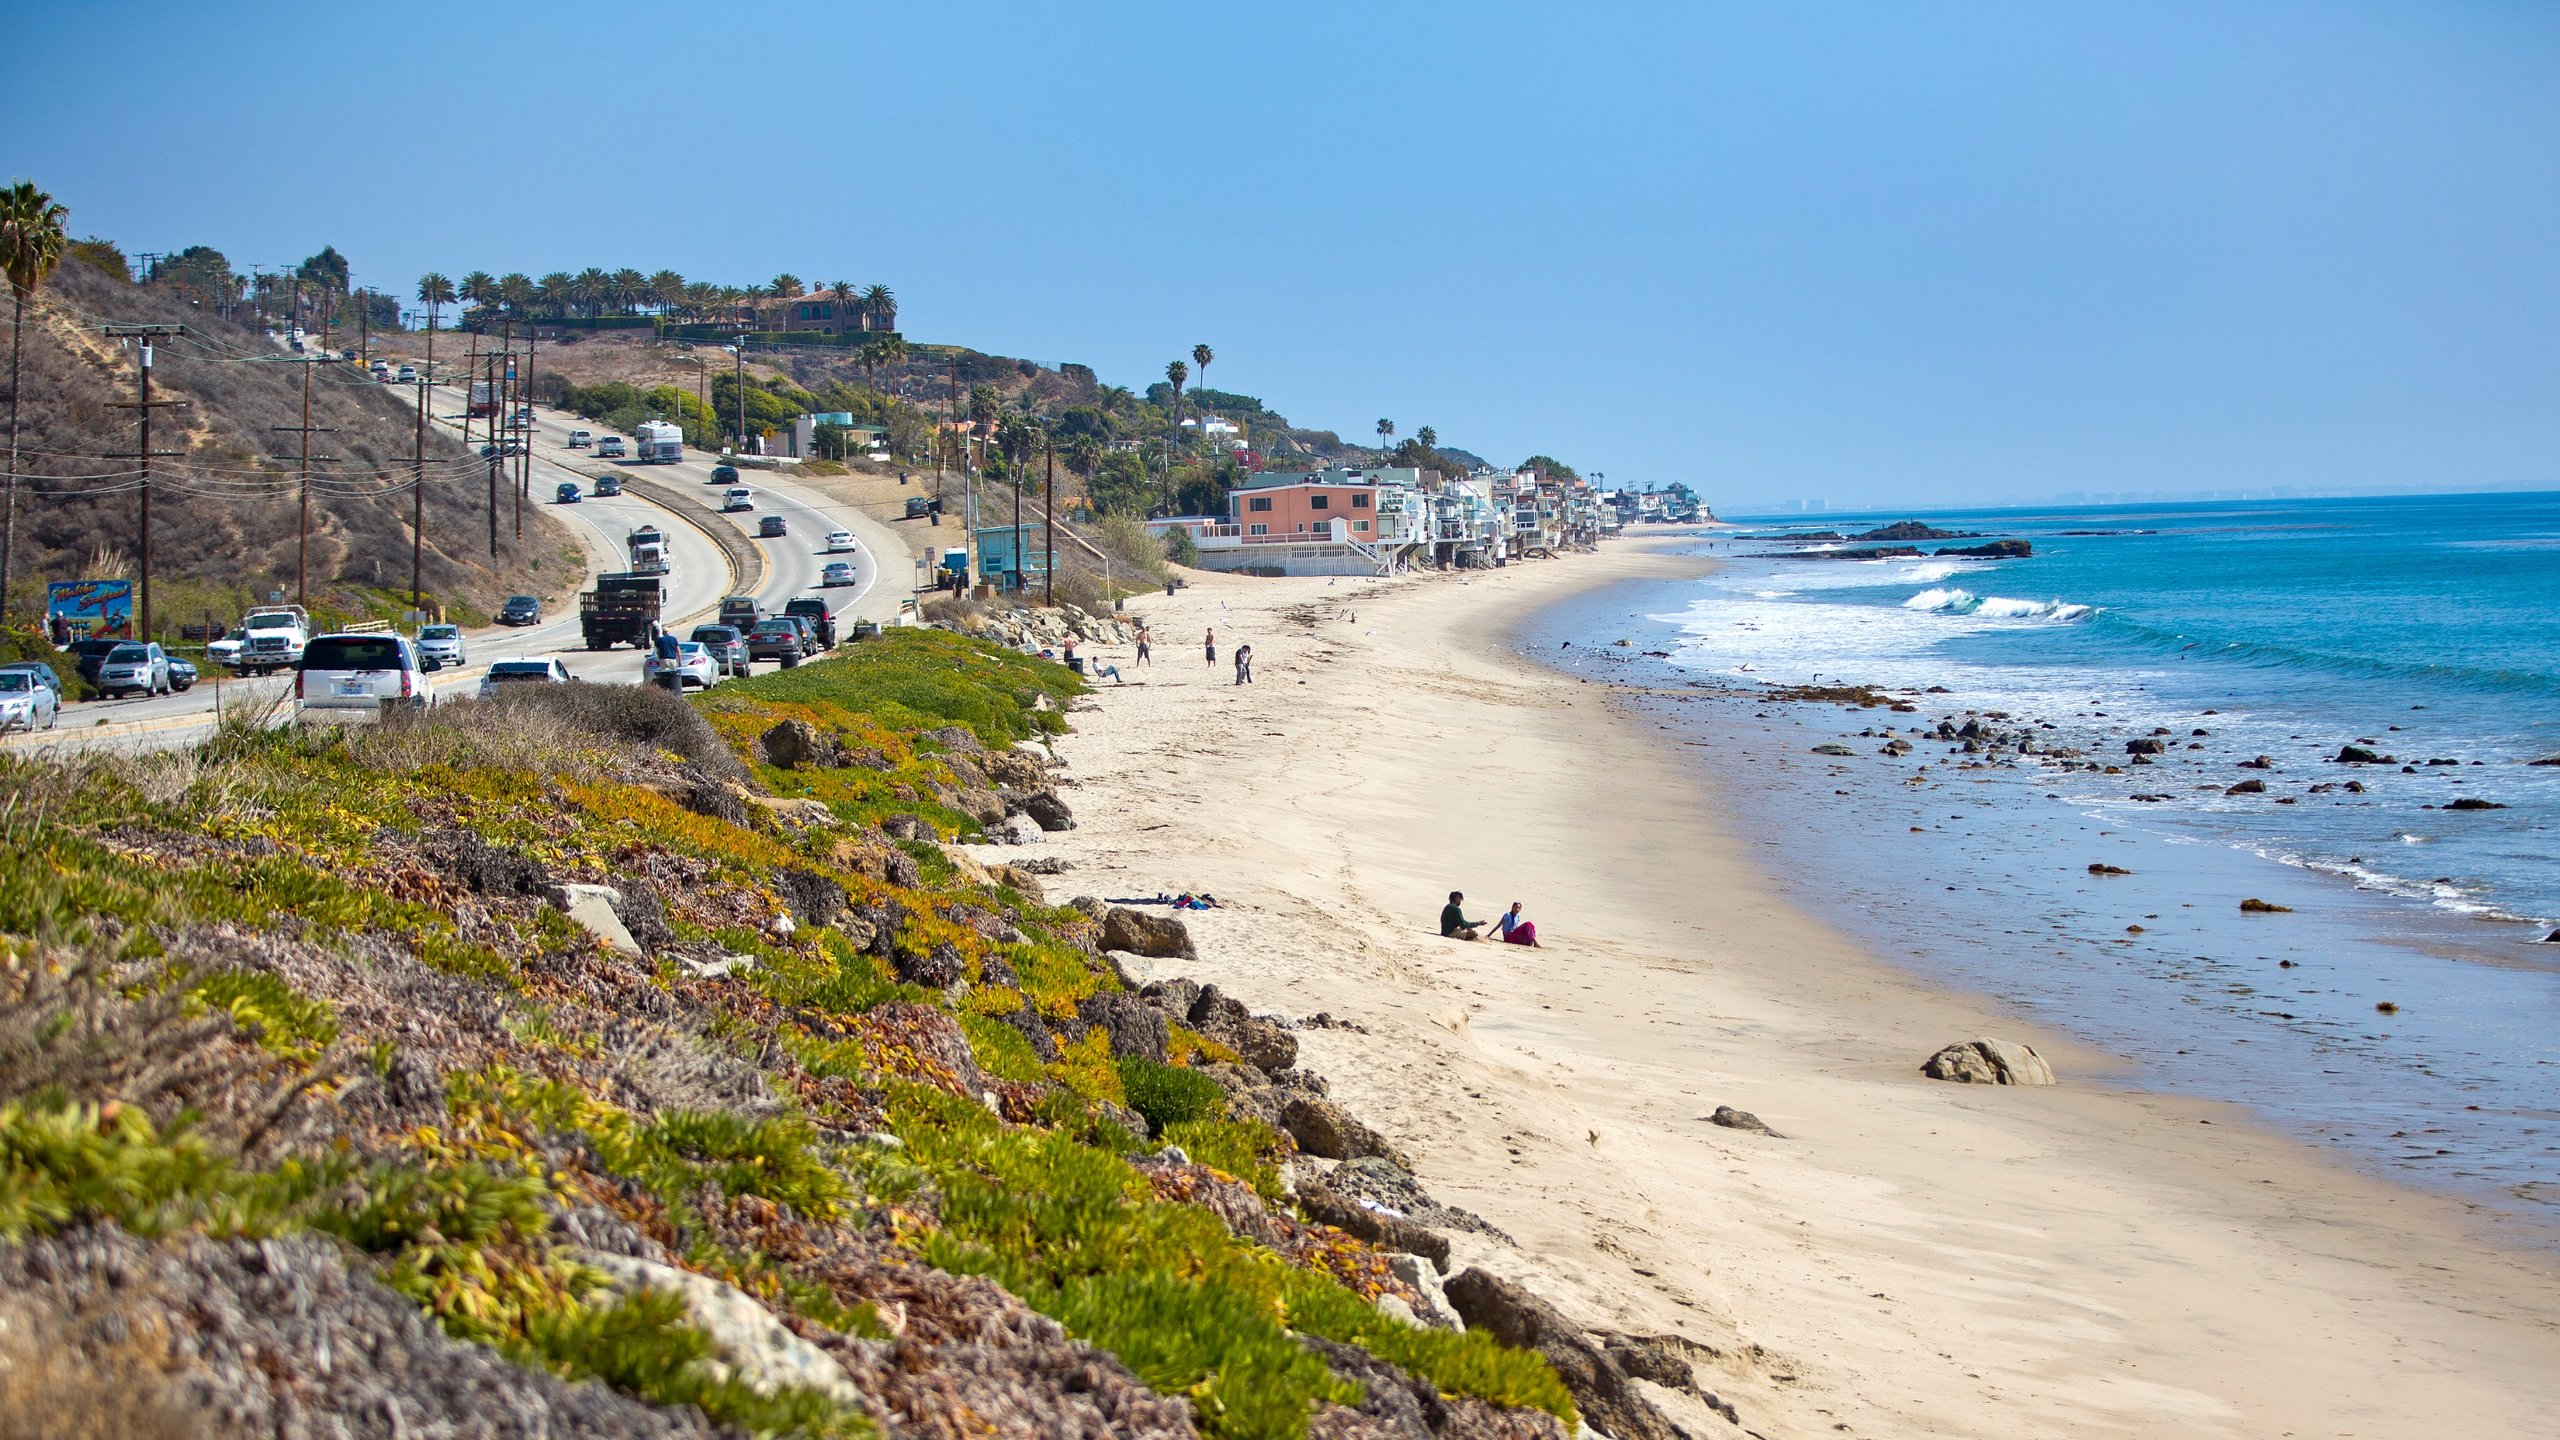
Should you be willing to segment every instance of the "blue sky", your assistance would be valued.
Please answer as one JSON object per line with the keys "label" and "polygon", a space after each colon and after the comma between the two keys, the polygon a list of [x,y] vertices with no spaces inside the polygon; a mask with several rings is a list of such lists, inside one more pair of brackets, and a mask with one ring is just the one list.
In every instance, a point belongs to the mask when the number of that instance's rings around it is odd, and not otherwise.
{"label": "blue sky", "polygon": [[0,67],[0,163],[71,205],[73,228],[143,250],[212,243],[240,262],[293,260],[333,242],[366,284],[409,287],[420,272],[634,266],[749,284],[779,272],[893,286],[910,337],[1093,366],[1138,386],[1202,340],[1218,351],[1210,382],[1358,438],[1382,415],[1505,462],[1542,450],[1625,483],[1686,479],[1725,501],[1821,496],[1834,504],[1948,503],[2057,492],[2254,487],[2461,489],[2560,479],[2560,11],[2550,4],[1750,5],[664,5],[46,6],[19,17]]}

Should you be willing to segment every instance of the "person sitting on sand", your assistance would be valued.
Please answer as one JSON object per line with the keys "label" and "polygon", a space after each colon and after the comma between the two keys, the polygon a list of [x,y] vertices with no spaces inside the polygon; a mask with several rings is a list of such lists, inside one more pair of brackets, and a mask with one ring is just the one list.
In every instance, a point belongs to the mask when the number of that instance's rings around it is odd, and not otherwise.
{"label": "person sitting on sand", "polygon": [[1495,925],[1497,936],[1506,943],[1535,947],[1539,944],[1534,923],[1527,920],[1522,913],[1522,902],[1515,901],[1498,919]]}
{"label": "person sitting on sand", "polygon": [[1463,914],[1463,892],[1453,890],[1449,895],[1449,901],[1442,911],[1440,933],[1445,937],[1474,941],[1479,939],[1479,927],[1484,923],[1468,919]]}
{"label": "person sitting on sand", "polygon": [[1117,684],[1126,685],[1118,665],[1097,662],[1092,667],[1091,674],[1093,679],[1112,678]]}

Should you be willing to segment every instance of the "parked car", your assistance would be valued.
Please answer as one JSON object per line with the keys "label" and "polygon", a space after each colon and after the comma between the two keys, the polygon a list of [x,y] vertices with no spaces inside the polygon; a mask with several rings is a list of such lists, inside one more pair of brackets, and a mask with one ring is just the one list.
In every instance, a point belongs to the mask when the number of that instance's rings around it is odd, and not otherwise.
{"label": "parked car", "polygon": [[436,660],[442,668],[458,668],[466,663],[465,644],[460,627],[453,624],[427,624],[419,630],[416,644],[422,656]]}
{"label": "parked car", "polygon": [[130,642],[114,638],[92,638],[74,642],[69,648],[75,671],[81,679],[94,686],[99,683],[99,668],[106,656],[121,646]]}
{"label": "parked car", "polygon": [[62,698],[62,684],[59,676],[51,665],[41,662],[15,662],[0,668],[0,675],[15,673],[24,673],[36,683],[51,691],[58,703]]}
{"label": "parked car", "polygon": [[751,660],[744,633],[735,627],[722,624],[697,625],[688,638],[709,650],[726,674],[741,677],[752,675]]}
{"label": "parked car", "polygon": [[17,727],[29,730],[52,729],[58,722],[61,701],[55,690],[24,670],[13,668],[0,670],[0,733]]}
{"label": "parked car", "polygon": [[222,636],[211,641],[206,648],[206,657],[209,662],[236,669],[249,637],[245,627],[234,627]]}
{"label": "parked car", "polygon": [[769,514],[762,517],[759,524],[758,533],[759,538],[779,538],[787,535],[787,523],[784,516],[776,514]]}
{"label": "parked car", "polygon": [[624,438],[614,435],[606,435],[597,440],[595,450],[599,458],[614,459],[622,458],[627,454]]}
{"label": "parked car", "polygon": [[582,498],[579,486],[574,482],[565,481],[559,483],[555,491],[555,502],[559,504],[575,504],[580,502]]}
{"label": "parked car", "polygon": [[513,595],[506,600],[495,618],[498,624],[512,626],[527,626],[541,624],[542,612],[538,598],[527,595]]}
{"label": "parked car", "polygon": [[126,641],[119,643],[101,658],[93,684],[110,697],[127,694],[150,695],[170,693],[170,679],[166,654],[158,643]]}
{"label": "parked car", "polygon": [[377,716],[393,709],[423,709],[434,703],[435,691],[429,676],[443,665],[403,636],[379,631],[329,633],[310,640],[297,669],[294,696],[297,719]]}
{"label": "parked car", "polygon": [[801,636],[803,657],[813,656],[823,648],[814,622],[806,615],[785,612],[772,617],[792,624]]}
{"label": "parked car", "polygon": [[570,431],[567,438],[568,448],[588,448],[592,445],[593,437],[591,431],[583,428],[577,428]]}
{"label": "parked car", "polygon": [[909,496],[904,503],[904,519],[927,518],[930,512],[930,502],[924,496]]}
{"label": "parked car", "polygon": [[197,667],[188,660],[173,656],[168,658],[167,663],[171,688],[174,692],[183,693],[190,690],[200,677]]}
{"label": "parked car", "polygon": [[858,583],[854,566],[847,562],[840,561],[827,563],[823,568],[820,583],[822,587],[850,586]]}
{"label": "parked car", "polygon": [[730,464],[722,463],[713,466],[709,476],[709,483],[719,485],[734,485],[740,480],[740,473],[737,467]]}
{"label": "parked car", "polygon": [[718,610],[718,623],[735,628],[743,632],[751,629],[763,615],[763,607],[753,595],[732,595],[724,598]]}
{"label": "parked car", "polygon": [[734,486],[725,491],[720,509],[724,512],[737,512],[750,511],[754,509],[752,490],[743,486]]}
{"label": "parked car", "polygon": [[827,553],[841,553],[855,550],[857,546],[853,536],[849,531],[839,529],[830,532],[826,535],[824,544]]}
{"label": "parked car", "polygon": [[644,658],[642,678],[644,684],[656,684],[679,690],[709,688],[719,682],[721,670],[705,645],[663,635]]}
{"label": "parked car", "polygon": [[479,683],[478,698],[486,700],[510,691],[534,686],[572,683],[573,679],[562,660],[554,659],[508,658],[494,661]]}
{"label": "parked car", "polygon": [[747,637],[750,655],[754,660],[775,662],[785,668],[795,667],[805,655],[804,636],[799,626],[787,618],[774,615],[757,621]]}
{"label": "parked car", "polygon": [[622,481],[618,475],[608,475],[595,480],[592,493],[599,497],[615,497],[624,493]]}
{"label": "parked car", "polygon": [[788,617],[800,619],[809,625],[818,648],[831,650],[837,646],[838,638],[835,614],[828,600],[819,596],[805,596],[788,601],[782,613]]}

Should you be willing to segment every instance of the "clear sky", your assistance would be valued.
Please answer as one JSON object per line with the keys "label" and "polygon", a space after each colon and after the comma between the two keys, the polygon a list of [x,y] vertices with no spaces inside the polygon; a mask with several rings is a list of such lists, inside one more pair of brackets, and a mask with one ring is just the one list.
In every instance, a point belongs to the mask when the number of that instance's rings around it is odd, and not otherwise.
{"label": "clear sky", "polygon": [[1380,415],[1507,463],[1543,450],[1623,484],[1689,479],[1712,498],[1944,503],[2059,491],[2288,486],[2425,489],[2560,482],[2560,4],[1880,4],[684,5],[30,5],[0,55],[0,165],[67,202],[74,227],[143,251],[211,243],[239,262],[293,261],[331,242],[353,259],[358,284],[411,288],[418,273],[635,267],[747,285],[779,272],[892,286],[909,337],[1094,367],[1139,387],[1199,341],[1216,348],[1211,384],[1260,395],[1293,420],[1365,438]]}

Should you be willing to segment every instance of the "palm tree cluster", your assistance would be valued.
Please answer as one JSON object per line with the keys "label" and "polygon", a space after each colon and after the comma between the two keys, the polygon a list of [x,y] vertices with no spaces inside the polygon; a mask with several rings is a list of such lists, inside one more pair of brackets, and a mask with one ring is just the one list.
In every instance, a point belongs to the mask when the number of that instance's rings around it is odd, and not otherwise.
{"label": "palm tree cluster", "polygon": [[0,499],[0,576],[0,620],[5,620],[10,558],[15,539],[16,483],[21,416],[19,403],[21,339],[26,301],[57,267],[67,249],[66,209],[30,182],[21,180],[0,195],[0,271],[5,271],[12,294],[12,331],[7,469],[5,473],[5,499]]}
{"label": "palm tree cluster", "polygon": [[[554,272],[535,278],[519,272],[496,276],[481,270],[464,275],[457,288],[457,298],[492,319],[591,319],[652,313],[681,323],[724,323],[750,318],[767,301],[805,297],[814,292],[797,276],[785,271],[764,284],[740,287],[686,279],[670,269],[645,275],[631,267],[612,271],[591,267],[578,272]],[[858,286],[839,280],[816,291],[830,295],[866,330],[892,331],[896,328],[897,300],[887,285]]]}

